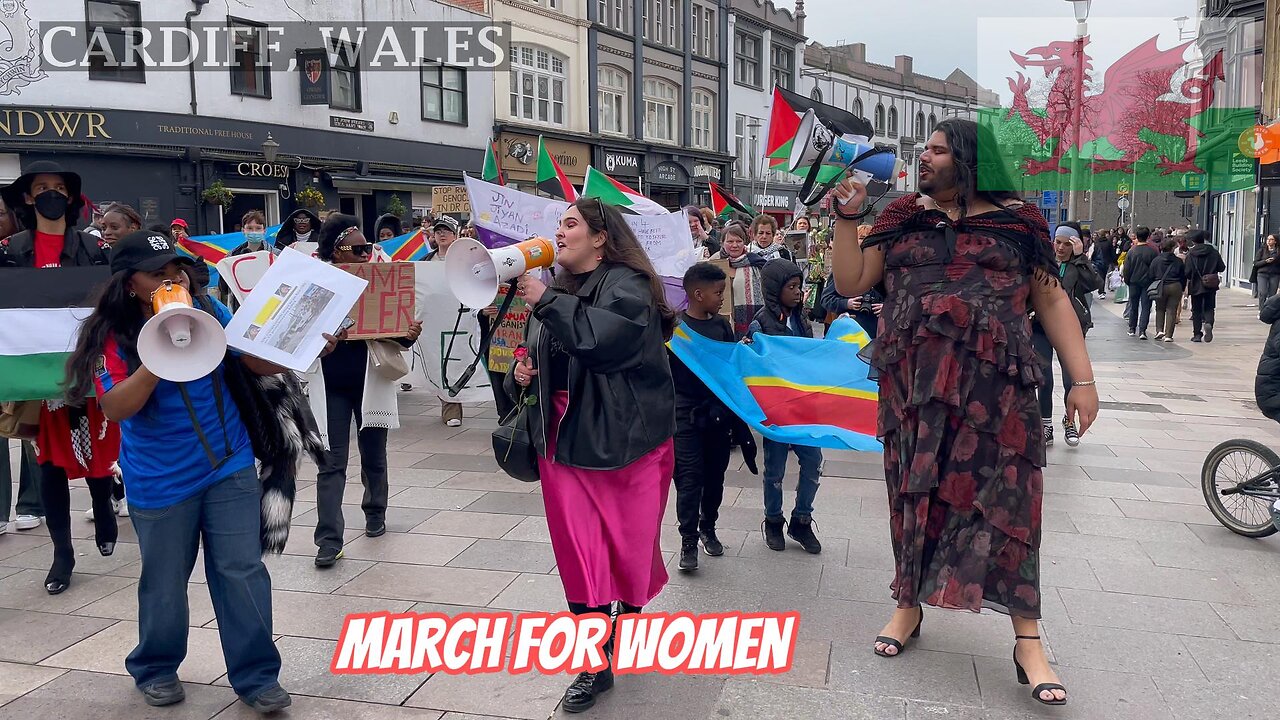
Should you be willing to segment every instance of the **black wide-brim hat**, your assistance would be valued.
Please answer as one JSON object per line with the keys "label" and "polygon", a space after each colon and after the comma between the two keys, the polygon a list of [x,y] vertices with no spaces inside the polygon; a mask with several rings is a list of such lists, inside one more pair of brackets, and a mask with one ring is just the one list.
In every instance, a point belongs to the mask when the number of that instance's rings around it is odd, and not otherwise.
{"label": "black wide-brim hat", "polygon": [[9,185],[0,189],[0,196],[10,210],[25,214],[32,210],[25,202],[24,195],[28,193],[35,176],[43,174],[61,175],[67,185],[68,199],[67,221],[74,226],[84,205],[82,190],[82,180],[80,174],[67,170],[56,161],[39,161],[28,164],[23,175]]}

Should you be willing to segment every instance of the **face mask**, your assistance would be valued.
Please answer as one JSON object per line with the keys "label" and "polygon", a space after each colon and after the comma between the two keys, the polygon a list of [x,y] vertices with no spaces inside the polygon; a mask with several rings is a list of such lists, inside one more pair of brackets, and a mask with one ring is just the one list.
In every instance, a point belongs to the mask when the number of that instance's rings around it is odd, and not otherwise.
{"label": "face mask", "polygon": [[62,219],[68,210],[69,200],[65,195],[55,190],[47,190],[36,197],[34,203],[36,211],[47,220],[54,221]]}
{"label": "face mask", "polygon": [[252,247],[259,248],[265,243],[265,232],[247,232],[245,233],[248,244]]}

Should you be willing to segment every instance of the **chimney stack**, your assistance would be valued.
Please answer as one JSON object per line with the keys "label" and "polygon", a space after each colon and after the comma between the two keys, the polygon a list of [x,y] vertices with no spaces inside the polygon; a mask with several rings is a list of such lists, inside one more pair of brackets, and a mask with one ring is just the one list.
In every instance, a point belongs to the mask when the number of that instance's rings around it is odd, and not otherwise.
{"label": "chimney stack", "polygon": [[855,43],[848,46],[850,50],[850,55],[854,63],[866,63],[866,43]]}
{"label": "chimney stack", "polygon": [[895,57],[895,67],[898,73],[909,79],[913,72],[913,57],[906,55],[899,55]]}

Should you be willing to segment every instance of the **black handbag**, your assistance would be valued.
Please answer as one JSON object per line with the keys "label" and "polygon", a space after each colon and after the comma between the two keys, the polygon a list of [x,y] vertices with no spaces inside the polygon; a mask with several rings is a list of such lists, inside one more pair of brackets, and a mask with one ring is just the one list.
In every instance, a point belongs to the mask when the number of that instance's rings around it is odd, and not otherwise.
{"label": "black handbag", "polygon": [[492,433],[492,442],[495,458],[501,469],[512,477],[523,482],[538,482],[540,478],[537,461],[538,457],[529,428],[529,414],[532,408],[537,402],[537,396],[522,392],[514,410],[508,415]]}

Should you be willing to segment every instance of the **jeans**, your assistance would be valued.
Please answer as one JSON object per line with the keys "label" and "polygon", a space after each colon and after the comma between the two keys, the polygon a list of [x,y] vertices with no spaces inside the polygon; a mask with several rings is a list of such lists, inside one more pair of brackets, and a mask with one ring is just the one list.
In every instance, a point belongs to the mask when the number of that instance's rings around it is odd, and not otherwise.
{"label": "jeans", "polygon": [[126,669],[139,687],[158,681],[174,679],[187,651],[189,617],[187,589],[199,546],[203,545],[206,575],[230,683],[240,697],[251,701],[264,691],[277,685],[282,660],[273,641],[271,580],[261,558],[260,521],[261,485],[252,467],[230,475],[185,501],[160,509],[130,506],[130,516],[138,537],[142,560],[138,597],[139,643],[125,660]]}
{"label": "jeans", "polygon": [[[1032,338],[1034,347],[1040,360],[1043,379],[1038,389],[1038,397],[1042,421],[1052,423],[1053,419],[1053,395],[1054,385],[1053,362],[1055,351],[1044,329],[1038,323],[1033,325],[1033,331]],[[1073,380],[1059,354],[1058,361],[1062,376],[1064,391],[1064,401],[1073,386]]]}
{"label": "jeans", "polygon": [[[15,511],[17,516],[28,515],[40,517],[44,515],[40,497],[40,489],[39,474],[34,447],[30,442],[25,441],[21,442],[18,494]],[[11,452],[8,438],[0,438],[0,522],[9,522],[12,502],[13,484],[10,464]]]}
{"label": "jeans", "polygon": [[812,515],[814,501],[820,484],[819,473],[823,458],[821,448],[783,443],[764,438],[764,472],[763,485],[765,517],[771,519],[783,519],[783,499],[782,492],[783,478],[786,473],[789,452],[794,452],[798,456],[800,467],[796,503],[791,516],[806,518]]}
{"label": "jeans", "polygon": [[718,518],[718,512],[723,498],[725,474],[730,459],[731,439],[728,423],[705,422],[705,427],[697,427],[694,421],[679,419],[674,440],[675,463],[674,482],[676,493],[676,510],[681,538],[686,541],[698,540],[700,531],[714,531]]}
{"label": "jeans", "polygon": [[1193,330],[1193,337],[1199,338],[1203,336],[1202,329],[1204,324],[1213,325],[1215,321],[1216,311],[1216,297],[1217,291],[1206,291],[1200,294],[1192,296],[1191,303]]}
{"label": "jeans", "polygon": [[1257,291],[1258,305],[1260,310],[1267,300],[1275,295],[1280,287],[1280,274],[1268,273],[1259,272],[1257,276]]}
{"label": "jeans", "polygon": [[330,449],[326,454],[317,476],[317,525],[314,535],[315,544],[322,549],[340,549],[344,543],[345,520],[342,511],[349,455],[350,428],[353,417],[357,427],[357,441],[360,457],[362,482],[365,488],[362,505],[368,527],[384,522],[388,498],[387,446],[388,430],[384,428],[360,428],[362,399],[362,388],[357,388],[352,392],[336,388],[326,393],[328,432]]}
{"label": "jeans", "polygon": [[1180,283],[1165,283],[1162,287],[1160,296],[1156,301],[1156,331],[1163,332],[1166,337],[1173,338],[1184,286]]}
{"label": "jeans", "polygon": [[1141,334],[1147,332],[1152,304],[1152,299],[1147,296],[1147,284],[1140,285],[1128,283],[1128,307],[1127,316],[1129,323],[1129,332]]}

